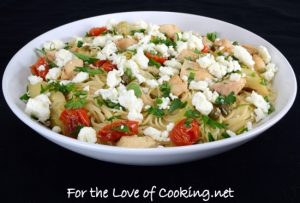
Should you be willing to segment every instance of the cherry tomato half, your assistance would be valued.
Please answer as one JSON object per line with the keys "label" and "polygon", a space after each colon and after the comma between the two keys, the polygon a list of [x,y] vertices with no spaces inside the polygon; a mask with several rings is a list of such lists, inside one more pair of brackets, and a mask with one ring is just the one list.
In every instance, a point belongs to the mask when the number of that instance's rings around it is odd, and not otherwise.
{"label": "cherry tomato half", "polygon": [[[42,77],[45,81],[45,76],[46,76],[49,70],[49,66],[48,63],[44,57],[40,57],[36,62],[36,63],[31,66],[31,70],[32,74],[36,75],[37,76]],[[42,70],[39,70],[40,65],[41,66],[43,66]]]}
{"label": "cherry tomato half", "polygon": [[139,123],[137,121],[125,120],[119,120],[121,121],[116,121],[103,127],[103,128],[99,130],[98,135],[98,136],[102,141],[113,142],[117,141],[119,139],[123,136],[129,136],[133,135],[138,134],[138,127]]}
{"label": "cherry tomato half", "polygon": [[209,47],[206,45],[204,45],[203,49],[200,51],[204,53],[208,53],[209,51]]}
{"label": "cherry tomato half", "polygon": [[108,30],[107,29],[106,27],[93,27],[95,28],[91,28],[89,32],[89,36],[98,36],[104,32]]}
{"label": "cherry tomato half", "polygon": [[192,122],[186,123],[186,120],[188,119],[183,119],[175,125],[175,126],[170,133],[170,138],[173,143],[178,146],[187,145],[191,145],[198,141],[201,136],[201,133],[199,127],[199,123],[195,120],[190,121]]}
{"label": "cherry tomato half", "polygon": [[162,57],[152,54],[149,52],[145,52],[146,58],[147,56],[150,60],[150,58],[159,63],[162,65],[167,59],[166,57]]}
{"label": "cherry tomato half", "polygon": [[116,65],[111,62],[113,61],[105,60],[98,60],[93,64],[97,67],[100,67],[104,70],[108,72],[113,70],[114,69],[118,68],[117,67]]}
{"label": "cherry tomato half", "polygon": [[63,123],[65,127],[65,133],[66,135],[70,135],[75,131],[78,126],[90,126],[90,121],[86,110],[82,108],[78,108],[80,109],[66,109],[61,113],[60,118],[60,119]]}

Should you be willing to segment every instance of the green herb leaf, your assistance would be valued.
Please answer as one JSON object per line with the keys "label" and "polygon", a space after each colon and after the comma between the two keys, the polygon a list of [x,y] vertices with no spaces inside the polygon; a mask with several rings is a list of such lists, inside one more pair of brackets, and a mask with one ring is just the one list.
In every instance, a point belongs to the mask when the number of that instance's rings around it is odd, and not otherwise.
{"label": "green herb leaf", "polygon": [[141,97],[142,93],[142,91],[138,83],[136,82],[132,82],[128,84],[126,88],[128,90],[133,90],[135,94],[136,97]]}
{"label": "green herb leaf", "polygon": [[209,132],[208,135],[208,141],[210,142],[215,141],[215,140],[212,134]]}
{"label": "green herb leaf", "polygon": [[72,132],[71,132],[70,136],[74,138],[78,138],[77,137],[80,131],[83,127],[86,127],[82,125],[77,125],[79,126],[76,126],[75,130]]}
{"label": "green herb leaf", "polygon": [[73,83],[69,83],[65,85],[64,84],[60,84],[60,82],[50,82],[52,83],[47,83],[49,84],[44,87],[45,86],[41,86],[41,93],[43,93],[47,91],[59,91],[65,94],[66,94],[74,90],[75,88],[75,84]]}
{"label": "green herb leaf", "polygon": [[80,59],[81,59],[85,62],[89,64],[91,64],[97,61],[99,59],[92,57],[76,52],[73,52],[74,55]]}
{"label": "green herb leaf", "polygon": [[106,119],[107,121],[111,122],[116,119],[120,119],[122,117],[119,115],[115,116],[112,116]]}
{"label": "green herb leaf", "polygon": [[238,130],[237,130],[236,134],[241,134],[248,131],[248,128],[246,127],[244,127],[242,128]]}
{"label": "green herb leaf", "polygon": [[193,80],[195,79],[195,72],[190,72],[188,78],[188,83],[189,83]]}
{"label": "green herb leaf", "polygon": [[86,98],[75,98],[77,99],[72,99],[66,102],[65,107],[69,109],[75,109],[83,107],[86,103],[86,101],[87,103]]}
{"label": "green herb leaf", "polygon": [[121,132],[130,132],[130,130],[128,126],[123,124],[118,126],[117,126],[111,129]]}
{"label": "green herb leaf", "polygon": [[176,98],[178,99],[175,99],[171,102],[170,107],[168,111],[170,113],[174,112],[176,109],[180,109],[185,107],[187,104],[187,102],[185,102],[183,103],[180,99]]}
{"label": "green herb leaf", "polygon": [[190,118],[194,118],[192,119],[199,118],[201,117],[201,114],[197,111],[193,110],[189,109],[191,110],[187,110],[184,115],[185,117]]}
{"label": "green herb leaf", "polygon": [[202,115],[202,121],[203,123],[208,125],[212,127],[214,129],[218,128],[221,129],[225,129],[226,127],[227,126],[223,124],[216,121],[212,119],[208,116],[206,115]]}
{"label": "green herb leaf", "polygon": [[229,138],[231,136],[226,132],[224,132],[220,135],[224,138]]}
{"label": "green herb leaf", "polygon": [[151,58],[149,58],[149,62],[148,65],[150,66],[154,66],[158,68],[162,67],[161,66],[161,64],[153,59]]}
{"label": "green herb leaf", "polygon": [[171,88],[168,82],[162,82],[164,83],[160,85],[159,88],[162,93],[163,98],[164,97],[168,97],[171,91]]}
{"label": "green herb leaf", "polygon": [[269,103],[270,107],[268,111],[268,114],[270,114],[274,112],[275,110],[275,108],[273,104]]}
{"label": "green herb leaf", "polygon": [[239,45],[240,44],[236,41],[235,41],[231,44],[235,45]]}
{"label": "green herb leaf", "polygon": [[155,44],[164,44],[169,47],[169,46],[173,46],[174,48],[176,47],[176,43],[170,39],[168,38],[167,38],[164,40],[159,37],[154,37],[150,42],[154,43]]}
{"label": "green herb leaf", "polygon": [[85,67],[76,67],[74,70],[74,71],[79,72],[85,72],[89,74],[90,75],[95,75],[104,73],[105,72],[101,69],[94,69],[87,66],[83,66]]}
{"label": "green herb leaf", "polygon": [[260,84],[266,86],[267,86],[268,82],[265,78],[261,78],[260,80]]}
{"label": "green herb leaf", "polygon": [[225,104],[230,105],[234,103],[235,103],[236,99],[236,97],[234,93],[235,92],[231,92],[229,95],[225,96],[222,95],[217,97],[216,102],[215,100],[215,104],[220,105]]}
{"label": "green herb leaf", "polygon": [[212,33],[207,33],[207,36],[206,34],[207,39],[208,39],[213,42],[215,41],[217,37],[217,33],[215,32],[210,32]]}
{"label": "green herb leaf", "polygon": [[155,107],[151,106],[147,111],[149,113],[154,115],[158,117],[161,117],[165,115],[164,111],[163,110],[158,108],[159,107]]}
{"label": "green herb leaf", "polygon": [[29,100],[30,96],[29,97],[28,93],[26,93],[22,95],[19,99],[25,102],[27,102]]}
{"label": "green herb leaf", "polygon": [[77,42],[77,47],[80,48],[82,47],[83,43],[84,42],[80,40],[78,41]]}
{"label": "green herb leaf", "polygon": [[130,35],[134,35],[136,33],[145,33],[146,30],[144,29],[136,29],[138,30],[134,30],[130,31]]}
{"label": "green herb leaf", "polygon": [[196,48],[196,49],[193,50],[193,52],[197,54],[201,54],[201,51],[200,50]]}

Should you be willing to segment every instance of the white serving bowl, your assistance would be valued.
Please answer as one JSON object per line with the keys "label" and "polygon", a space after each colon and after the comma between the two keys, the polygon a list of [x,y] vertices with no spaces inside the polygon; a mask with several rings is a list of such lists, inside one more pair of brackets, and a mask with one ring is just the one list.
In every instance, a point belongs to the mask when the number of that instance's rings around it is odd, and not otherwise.
{"label": "white serving bowl", "polygon": [[[86,156],[105,161],[117,163],[139,165],[161,165],[185,162],[203,158],[220,153],[238,146],[252,139],[272,126],[280,120],[288,111],[291,107],[295,99],[297,90],[297,85],[295,75],[291,66],[285,57],[272,45],[264,39],[249,31],[235,25],[218,20],[206,17],[189,14],[169,12],[130,12],[109,14],[85,19],[73,22],[59,27],[45,33],[34,39],[17,52],[7,66],[3,77],[2,86],[5,98],[9,106],[19,119],[38,133],[48,139],[61,146],[70,150]],[[234,41],[256,45],[263,45],[268,49],[272,57],[272,61],[278,66],[279,70],[274,80],[273,86],[277,96],[275,107],[276,111],[252,130],[241,135],[222,140],[209,143],[178,147],[169,148],[139,149],[124,148],[95,144],[88,144],[56,133],[36,122],[24,113],[25,105],[19,98],[25,91],[27,82],[27,78],[30,73],[29,66],[36,61],[35,48],[39,48],[45,41],[55,39],[68,40],[74,36],[81,36],[92,27],[104,25],[110,17],[118,21],[131,21],[143,20],[150,23],[160,24],[171,23],[177,24],[183,30],[192,30],[203,33],[212,32],[217,31],[220,37],[226,37]]]}

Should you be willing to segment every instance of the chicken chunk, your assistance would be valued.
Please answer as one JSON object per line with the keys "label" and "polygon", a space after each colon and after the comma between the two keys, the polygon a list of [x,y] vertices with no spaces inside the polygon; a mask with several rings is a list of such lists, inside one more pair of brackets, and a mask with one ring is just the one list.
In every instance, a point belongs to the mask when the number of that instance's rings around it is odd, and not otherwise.
{"label": "chicken chunk", "polygon": [[169,82],[171,89],[171,93],[177,96],[181,95],[183,93],[188,91],[187,84],[187,82],[185,82],[177,75],[176,75],[172,77]]}
{"label": "chicken chunk", "polygon": [[134,136],[122,136],[120,140],[116,143],[116,145],[121,147],[138,148],[153,148],[158,146],[158,143],[152,138],[148,136],[139,137],[136,135],[132,135]]}
{"label": "chicken chunk", "polygon": [[226,80],[216,83],[212,86],[212,90],[213,89],[219,93],[226,96],[233,92],[237,95],[244,87],[246,83],[246,80],[243,78],[237,81],[234,81]]}
{"label": "chicken chunk", "polygon": [[62,70],[61,79],[65,80],[69,80],[73,78],[75,74],[74,69],[77,67],[82,67],[83,65],[83,61],[81,59],[75,58],[66,63],[66,65],[64,66]]}
{"label": "chicken chunk", "polygon": [[209,73],[207,69],[205,69],[201,68],[199,64],[195,62],[187,60],[185,60],[182,66],[180,73],[180,77],[182,78],[184,76],[188,76],[191,71],[195,73],[195,80],[198,81],[200,80],[204,80],[208,78],[212,78],[212,75]]}
{"label": "chicken chunk", "polygon": [[241,46],[244,47],[251,55],[256,54],[258,53],[257,49],[253,46],[249,44],[245,44]]}
{"label": "chicken chunk", "polygon": [[124,51],[129,47],[137,43],[137,41],[133,39],[129,38],[123,38],[125,39],[120,39],[116,41],[115,40],[116,47],[117,45],[118,50],[123,51]]}
{"label": "chicken chunk", "polygon": [[177,60],[182,61],[186,60],[187,59],[193,61],[194,61],[199,58],[199,54],[198,54],[193,51],[188,49],[185,49],[181,51],[177,57]]}
{"label": "chicken chunk", "polygon": [[176,25],[172,24],[163,24],[165,25],[160,25],[159,31],[167,35],[167,37],[174,39],[174,38],[176,35],[176,33],[181,32],[180,28]]}
{"label": "chicken chunk", "polygon": [[227,39],[219,39],[221,40],[217,40],[213,43],[216,45],[221,47],[225,47],[221,50],[223,51],[226,51],[230,53],[232,52],[233,48],[233,46],[231,42]]}

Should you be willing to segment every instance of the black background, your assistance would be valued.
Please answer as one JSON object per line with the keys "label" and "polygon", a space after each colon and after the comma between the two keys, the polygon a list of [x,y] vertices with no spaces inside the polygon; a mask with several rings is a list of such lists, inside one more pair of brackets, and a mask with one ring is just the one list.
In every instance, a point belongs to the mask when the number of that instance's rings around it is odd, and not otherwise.
{"label": "black background", "polygon": [[[142,189],[148,189],[153,185],[172,188],[193,186],[194,188],[223,189],[231,187],[235,191],[233,199],[219,199],[220,202],[300,202],[300,152],[299,101],[297,100],[287,115],[276,125],[254,140],[238,148],[214,157],[186,164],[166,166],[148,167],[127,166],[102,162],[79,155],[62,148],[48,141],[37,134],[14,116],[1,95],[0,168],[0,202],[46,202],[81,201],[73,199],[68,201],[66,193],[68,187],[87,189],[91,187],[126,189],[137,188]],[[250,30],[263,37],[277,47],[289,60],[299,78],[300,59],[299,55],[300,39],[300,3],[288,1],[222,1],[208,0],[204,1],[146,0],[142,1],[132,0],[127,2],[114,0],[58,1],[2,1],[0,3],[0,68],[2,73],[11,57],[24,45],[37,36],[53,28],[72,21],[88,17],[115,12],[142,10],[156,10],[184,12],[207,16],[230,22]],[[95,202],[104,202],[109,201],[98,199]],[[162,202],[157,197],[155,202]],[[109,199],[113,201],[122,201],[117,199]]]}

